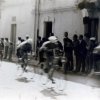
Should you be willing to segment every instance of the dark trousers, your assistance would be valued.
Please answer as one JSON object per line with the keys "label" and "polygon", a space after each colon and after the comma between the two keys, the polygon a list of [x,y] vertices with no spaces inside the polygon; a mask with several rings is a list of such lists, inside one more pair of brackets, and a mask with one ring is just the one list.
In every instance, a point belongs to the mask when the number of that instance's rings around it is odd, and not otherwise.
{"label": "dark trousers", "polygon": [[86,57],[82,55],[80,55],[79,61],[79,65],[78,68],[79,66],[78,71],[80,71],[85,72],[85,68],[86,70],[85,65],[85,61]]}
{"label": "dark trousers", "polygon": [[21,58],[22,57],[22,53],[20,48],[18,49],[17,50],[17,54],[16,54],[18,58]]}
{"label": "dark trousers", "polygon": [[5,49],[4,54],[5,54],[4,58],[6,59],[8,55],[8,48],[10,47],[6,46],[5,45]]}
{"label": "dark trousers", "polygon": [[75,55],[75,61],[76,59],[75,64],[75,71],[78,72],[80,71],[80,62],[79,64],[80,56],[79,55]]}
{"label": "dark trousers", "polygon": [[92,69],[93,67],[94,71],[100,71],[100,55],[98,54],[93,54],[93,64]]}
{"label": "dark trousers", "polygon": [[44,55],[44,51],[40,51],[39,54],[39,63],[46,61],[45,60]]}
{"label": "dark trousers", "polygon": [[66,73],[68,71],[72,71],[73,69],[73,54],[71,53],[65,53],[65,58],[66,56],[67,61],[64,67],[64,72]]}
{"label": "dark trousers", "polygon": [[26,70],[26,69],[28,62],[28,53],[27,52],[23,52],[22,58],[22,62],[21,67],[22,67],[25,72]]}
{"label": "dark trousers", "polygon": [[93,58],[93,53],[91,53],[89,52],[86,57],[86,71],[89,72],[90,72],[93,66],[93,61],[94,63]]}
{"label": "dark trousers", "polygon": [[3,52],[4,51],[0,50],[0,58],[1,62],[3,58]]}
{"label": "dark trousers", "polygon": [[37,60],[39,56],[39,47],[37,47],[36,50],[36,58],[35,59]]}
{"label": "dark trousers", "polygon": [[9,55],[8,59],[11,60],[12,60],[12,58],[13,50],[9,50]]}

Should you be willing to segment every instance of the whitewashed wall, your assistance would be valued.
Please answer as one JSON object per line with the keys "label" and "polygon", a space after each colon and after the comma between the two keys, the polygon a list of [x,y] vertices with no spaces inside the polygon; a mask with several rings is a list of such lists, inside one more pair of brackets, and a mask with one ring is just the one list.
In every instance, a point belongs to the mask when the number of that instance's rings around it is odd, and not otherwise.
{"label": "whitewashed wall", "polygon": [[[64,32],[67,31],[69,32],[69,35],[72,39],[73,34],[83,34],[84,32],[83,22],[82,15],[81,10],[80,12],[77,8],[75,11],[75,5],[76,7],[77,0],[40,0],[40,21],[39,27],[40,31],[39,31],[41,36],[43,36],[44,32],[44,21],[52,21],[53,23],[53,30],[52,30],[55,34],[56,36],[60,37],[61,42],[62,41],[63,35]],[[35,1],[37,0],[5,0],[5,2],[2,8],[2,12],[0,22],[0,37],[9,37],[10,39],[11,28],[11,24],[15,23],[16,25],[17,23],[17,35],[16,37],[20,36],[24,38],[26,34],[28,34],[32,37],[34,38],[34,15]],[[12,21],[12,17],[16,17],[16,21]]]}
{"label": "whitewashed wall", "polygon": [[63,37],[64,37],[63,35],[65,31],[68,31],[69,33],[69,37],[72,38],[73,34],[83,34],[84,32],[84,28],[83,21],[82,12],[80,10],[76,9],[76,6],[77,0],[41,0],[40,5],[41,5],[40,7],[41,11],[40,16],[40,24],[39,29],[40,27],[40,35],[43,36],[44,34],[44,22],[47,21],[52,21],[53,23],[53,27],[52,31],[54,32],[56,36],[58,36],[61,42],[63,42]]}
{"label": "whitewashed wall", "polygon": [[78,0],[40,0],[41,2],[41,8],[42,10],[47,9],[60,8],[71,7],[75,6],[75,5],[77,1]]}
{"label": "whitewashed wall", "polygon": [[[11,24],[15,23],[16,25],[17,23],[17,32],[16,36],[17,35],[16,37],[20,36],[24,38],[26,34],[28,34],[32,37],[33,37],[34,27],[34,16],[32,10],[33,12],[34,6],[34,2],[31,1],[33,0],[5,0],[5,3],[3,5],[1,14],[0,25],[0,35],[1,33],[0,37],[9,37],[10,39],[11,29]],[[15,17],[17,18],[14,20],[12,20],[14,16]]]}

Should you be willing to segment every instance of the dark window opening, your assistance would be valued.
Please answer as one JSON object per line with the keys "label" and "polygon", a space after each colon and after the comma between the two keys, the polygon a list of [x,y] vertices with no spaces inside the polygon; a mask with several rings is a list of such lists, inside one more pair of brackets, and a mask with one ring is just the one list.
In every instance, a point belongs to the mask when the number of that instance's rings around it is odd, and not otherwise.
{"label": "dark window opening", "polygon": [[84,17],[83,20],[85,30],[84,28],[85,32],[85,34],[88,33],[89,37],[96,37],[98,40],[98,29],[99,19],[98,18],[94,18]]}
{"label": "dark window opening", "polygon": [[45,22],[44,25],[44,37],[47,38],[51,35],[52,31],[52,22]]}

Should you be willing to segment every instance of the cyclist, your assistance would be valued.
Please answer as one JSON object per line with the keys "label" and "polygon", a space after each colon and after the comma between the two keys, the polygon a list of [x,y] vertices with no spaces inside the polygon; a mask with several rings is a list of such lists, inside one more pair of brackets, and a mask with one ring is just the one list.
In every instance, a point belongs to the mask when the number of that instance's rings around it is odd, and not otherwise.
{"label": "cyclist", "polygon": [[56,37],[54,36],[52,36],[48,38],[49,41],[44,42],[40,49],[40,51],[44,50],[46,55],[46,68],[44,70],[47,74],[48,72],[48,78],[53,82],[51,83],[55,83],[53,79],[53,75],[56,68],[55,68],[54,64],[54,60],[55,50],[57,47],[58,42],[56,41],[58,41]]}
{"label": "cyclist", "polygon": [[21,60],[21,67],[22,67],[24,71],[28,71],[26,69],[28,62],[28,53],[31,53],[32,51],[32,39],[31,39],[27,37],[27,39],[20,44],[19,43],[18,48],[22,49],[21,50],[22,59]]}

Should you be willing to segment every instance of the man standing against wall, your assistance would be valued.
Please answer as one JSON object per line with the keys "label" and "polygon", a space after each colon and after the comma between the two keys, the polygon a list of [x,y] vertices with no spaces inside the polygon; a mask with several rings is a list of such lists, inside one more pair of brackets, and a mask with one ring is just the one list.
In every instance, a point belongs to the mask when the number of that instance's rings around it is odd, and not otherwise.
{"label": "man standing against wall", "polygon": [[12,60],[13,48],[13,43],[11,41],[9,44],[9,49],[8,60],[11,61]]}
{"label": "man standing against wall", "polygon": [[63,40],[64,44],[64,50],[65,56],[67,60],[67,62],[64,69],[64,73],[66,74],[67,70],[70,71],[74,70],[73,69],[73,45],[72,40],[68,38],[68,32],[65,32],[64,35],[65,36]]}
{"label": "man standing against wall", "polygon": [[73,37],[73,47],[75,58],[75,72],[78,72],[79,66],[79,61],[80,57],[79,52],[79,43],[78,36],[75,34]]}
{"label": "man standing against wall", "polygon": [[8,38],[5,38],[4,45],[4,59],[7,59],[8,53],[9,43]]}
{"label": "man standing against wall", "polygon": [[87,45],[84,39],[83,40],[83,35],[80,35],[79,38],[79,58],[80,56],[79,61],[79,67],[78,71],[80,72],[80,71],[84,73],[86,70],[85,62],[87,53],[87,48],[86,47]]}

